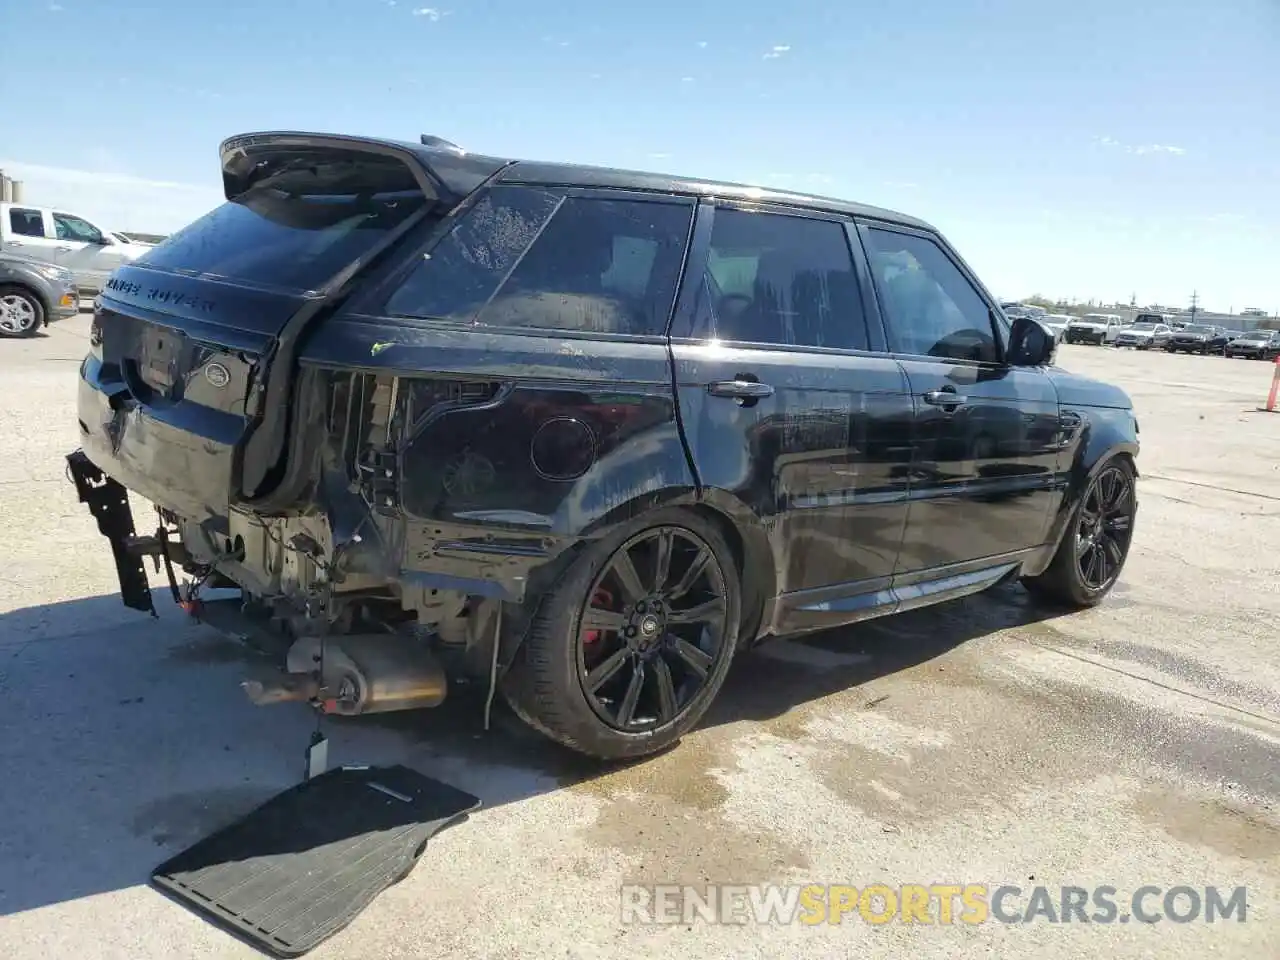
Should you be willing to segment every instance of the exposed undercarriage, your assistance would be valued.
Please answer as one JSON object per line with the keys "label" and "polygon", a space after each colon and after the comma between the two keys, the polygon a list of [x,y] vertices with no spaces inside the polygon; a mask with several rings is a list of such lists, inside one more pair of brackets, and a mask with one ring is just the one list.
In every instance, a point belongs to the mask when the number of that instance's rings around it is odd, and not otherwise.
{"label": "exposed undercarriage", "polygon": [[126,606],[157,615],[144,563],[150,557],[157,571],[165,570],[173,600],[191,616],[235,635],[273,657],[279,669],[247,677],[242,686],[257,705],[304,700],[326,713],[352,715],[439,706],[447,696],[449,676],[476,675],[496,683],[500,601],[438,587],[404,591],[400,582],[361,565],[361,533],[353,534],[350,550],[335,550],[332,530],[325,513],[266,518],[232,510],[223,529],[214,530],[156,506],[158,525],[152,535],[137,534],[127,492],[78,451],[68,457],[69,474],[112,547]]}

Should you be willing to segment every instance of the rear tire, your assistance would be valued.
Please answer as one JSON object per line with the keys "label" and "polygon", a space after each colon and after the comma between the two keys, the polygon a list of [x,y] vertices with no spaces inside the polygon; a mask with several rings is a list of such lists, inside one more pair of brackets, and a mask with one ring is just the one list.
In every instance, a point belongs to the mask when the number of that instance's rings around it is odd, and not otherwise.
{"label": "rear tire", "polygon": [[675,743],[701,719],[724,682],[737,644],[740,609],[740,578],[732,552],[716,526],[696,513],[670,507],[652,513],[588,547],[553,588],[542,597],[514,663],[503,679],[503,695],[518,716],[533,728],[570,749],[598,759],[619,760],[651,755]]}
{"label": "rear tire", "polygon": [[1136,511],[1136,471],[1130,459],[1122,454],[1106,462],[1095,472],[1076,507],[1052,561],[1042,574],[1022,578],[1023,585],[1035,598],[1077,609],[1094,607],[1105,598],[1122,572],[1131,545]]}
{"label": "rear tire", "polygon": [[14,285],[0,285],[0,337],[16,338],[32,336],[44,324],[45,314],[43,305],[37,296],[25,288]]}

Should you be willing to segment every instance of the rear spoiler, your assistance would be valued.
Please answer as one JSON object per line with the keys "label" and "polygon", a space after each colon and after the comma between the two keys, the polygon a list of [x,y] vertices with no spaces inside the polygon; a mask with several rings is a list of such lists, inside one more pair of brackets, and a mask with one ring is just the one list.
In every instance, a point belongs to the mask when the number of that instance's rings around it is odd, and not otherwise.
{"label": "rear spoiler", "polygon": [[403,163],[424,194],[452,206],[511,161],[467,153],[455,145],[440,138],[423,135],[418,143],[326,133],[291,131],[271,131],[240,134],[224,140],[219,149],[223,177],[224,195],[229,201],[242,194],[254,181],[254,174],[263,162],[274,156],[331,151],[368,154],[394,159]]}

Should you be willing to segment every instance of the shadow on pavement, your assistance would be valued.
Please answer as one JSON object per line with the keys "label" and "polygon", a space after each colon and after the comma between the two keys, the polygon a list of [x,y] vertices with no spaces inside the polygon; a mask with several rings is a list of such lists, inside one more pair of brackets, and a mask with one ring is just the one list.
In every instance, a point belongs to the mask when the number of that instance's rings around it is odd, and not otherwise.
{"label": "shadow on pavement", "polygon": [[[300,704],[252,707],[238,687],[246,661],[259,656],[247,647],[164,606],[158,620],[127,610],[111,595],[17,610],[0,616],[0,812],[0,916],[146,883],[152,867],[301,779],[306,748],[318,715]],[[1033,607],[1016,585],[973,598],[872,623],[765,646],[741,658],[701,728],[778,718],[798,706],[932,660],[973,638],[1052,615]],[[619,770],[572,755],[524,727],[497,701],[492,731],[482,730],[484,689],[479,685],[457,686],[444,706],[433,710],[322,722],[330,741],[330,763],[404,764],[477,795],[488,809],[571,786]]]}

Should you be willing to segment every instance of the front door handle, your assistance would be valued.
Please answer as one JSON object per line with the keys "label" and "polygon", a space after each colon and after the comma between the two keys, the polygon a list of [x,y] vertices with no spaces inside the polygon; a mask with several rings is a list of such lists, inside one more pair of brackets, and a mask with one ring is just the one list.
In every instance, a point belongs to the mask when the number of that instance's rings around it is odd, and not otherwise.
{"label": "front door handle", "polygon": [[959,394],[952,388],[944,388],[925,392],[922,398],[926,403],[937,406],[957,406],[965,403],[967,399],[964,395]]}
{"label": "front door handle", "polygon": [[741,399],[758,399],[773,396],[774,388],[770,385],[754,381],[737,379],[730,381],[720,381],[709,383],[707,389],[712,396]]}

